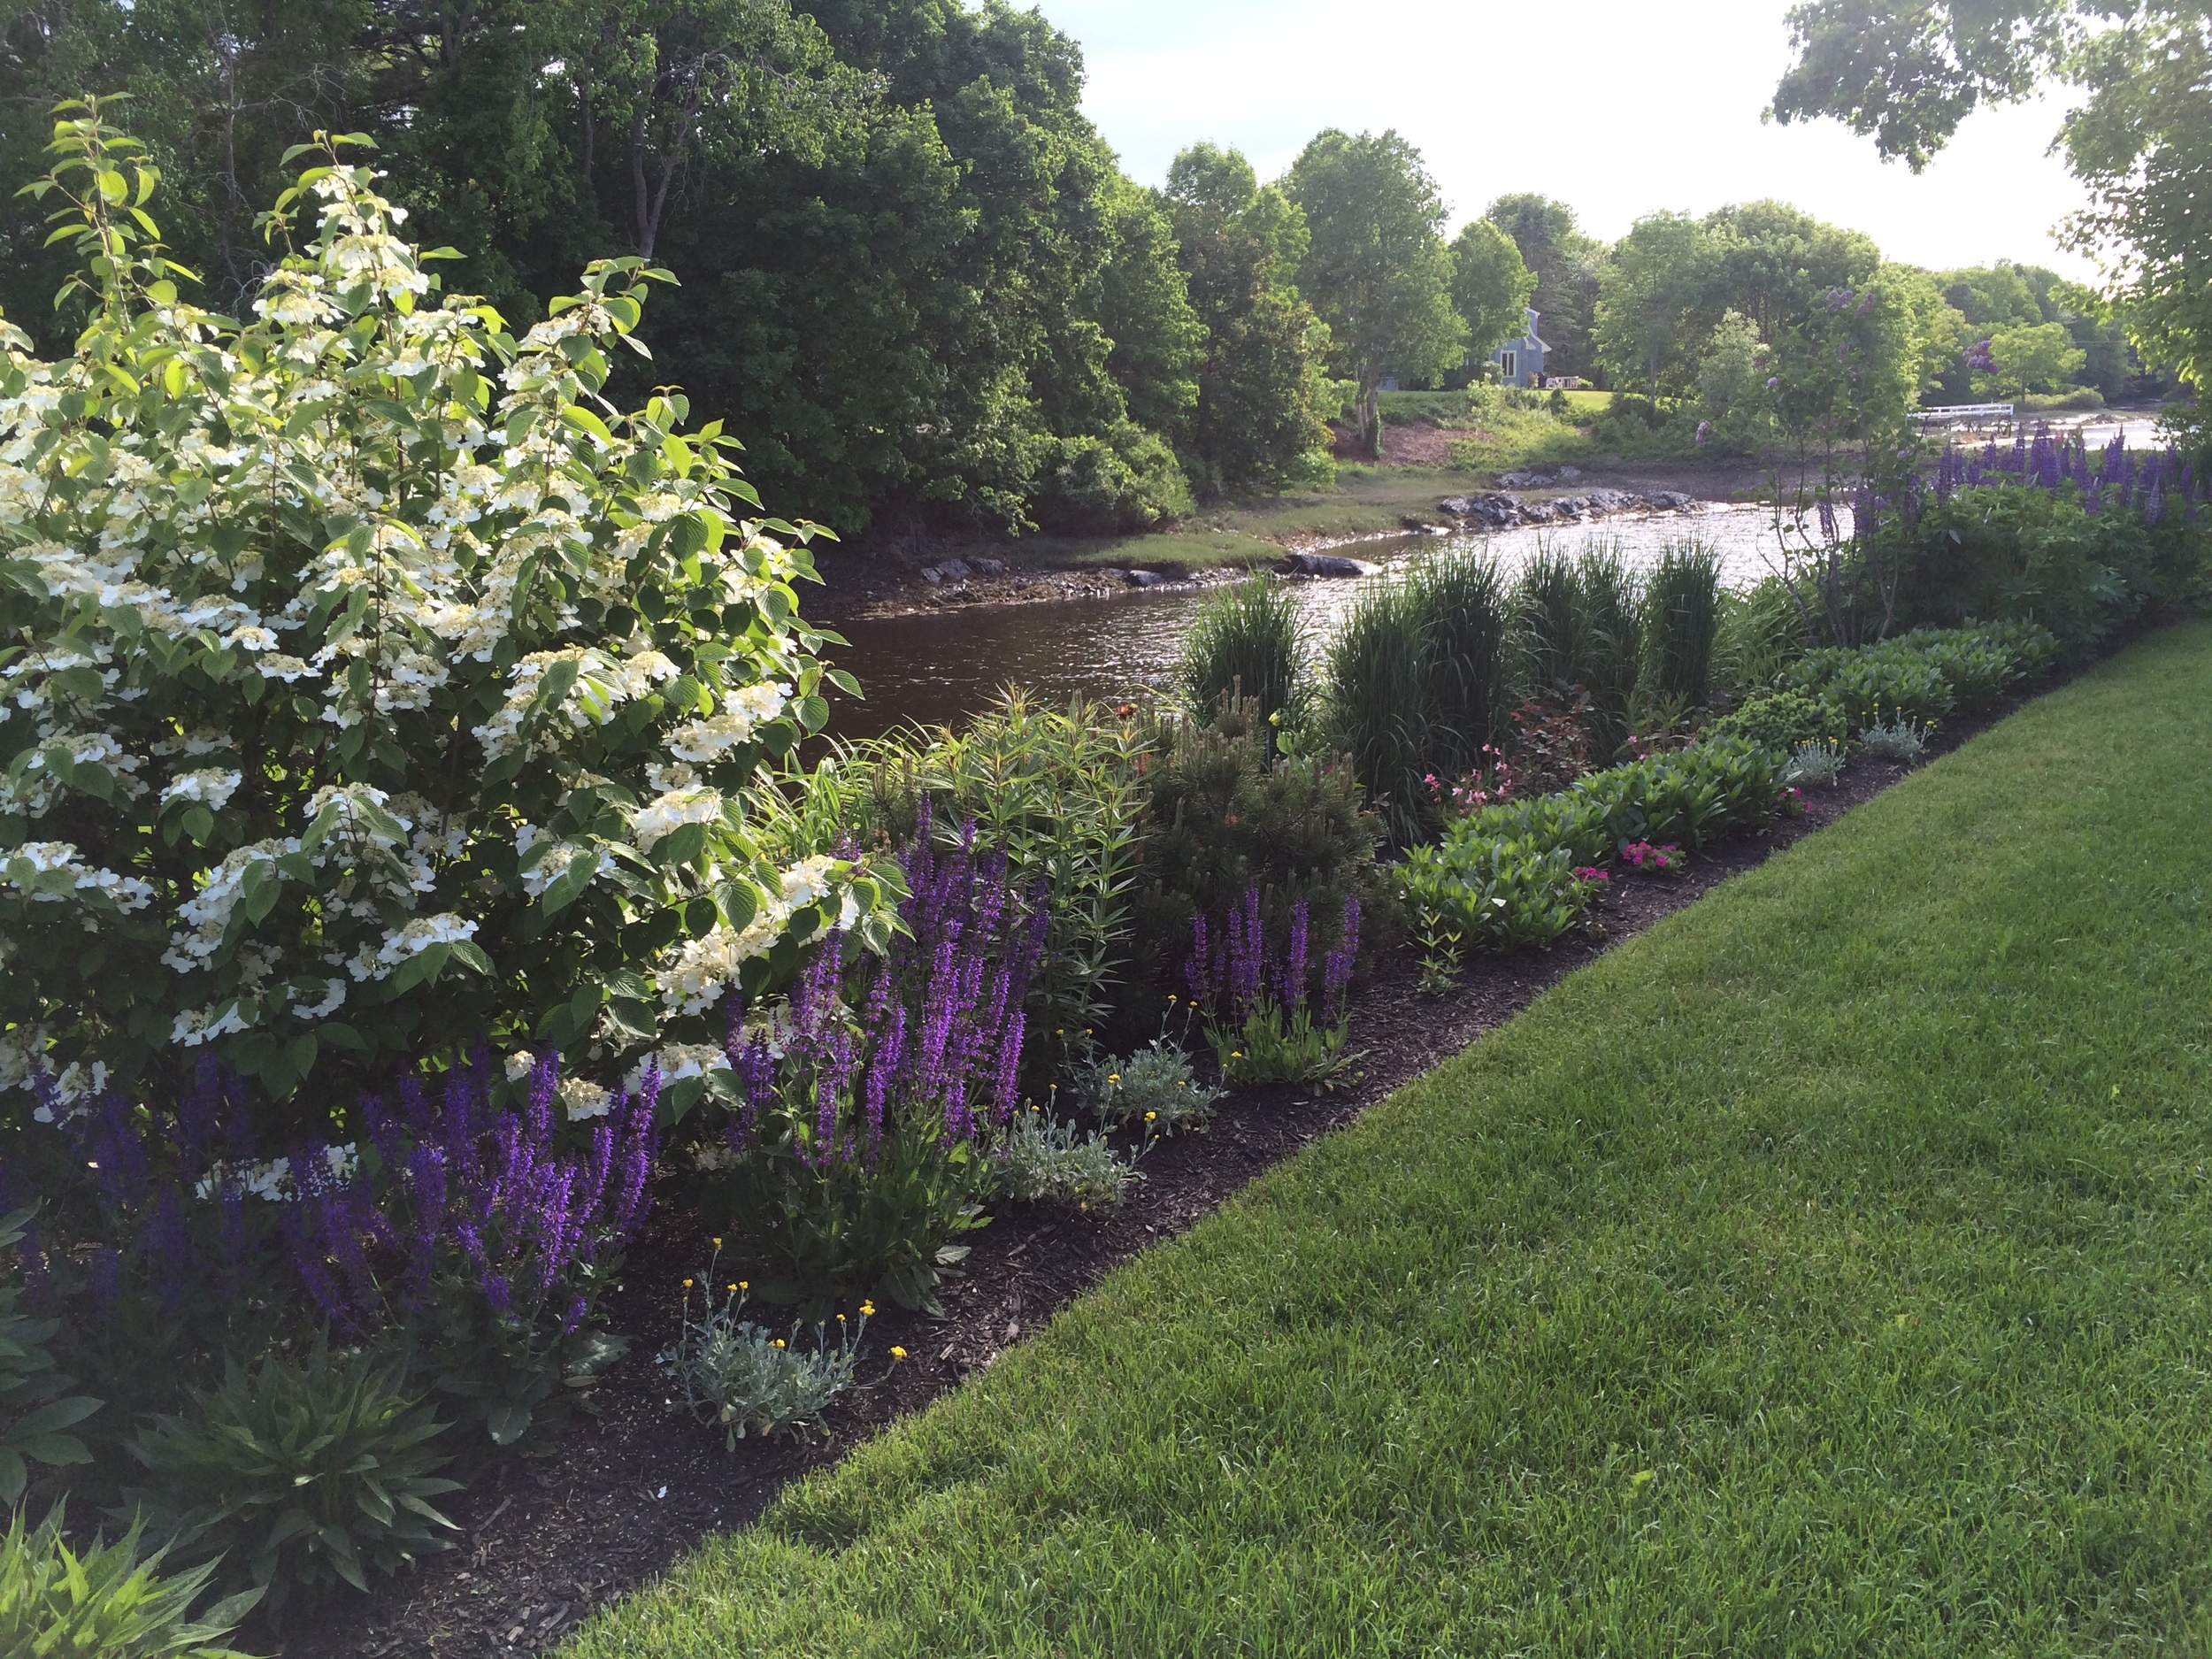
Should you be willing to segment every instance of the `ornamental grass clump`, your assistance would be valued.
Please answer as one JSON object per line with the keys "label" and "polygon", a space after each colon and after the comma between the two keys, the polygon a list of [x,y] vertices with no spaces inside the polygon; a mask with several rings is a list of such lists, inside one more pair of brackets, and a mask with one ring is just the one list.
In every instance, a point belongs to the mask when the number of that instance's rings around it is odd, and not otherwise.
{"label": "ornamental grass clump", "polygon": [[1311,958],[1309,913],[1303,902],[1293,906],[1281,953],[1270,953],[1258,892],[1254,888],[1214,934],[1202,916],[1194,918],[1187,979],[1225,1081],[1233,1087],[1323,1080],[1333,1075],[1346,1058],[1349,1025],[1348,999],[1359,943],[1360,908],[1356,897],[1345,900],[1336,942],[1317,965]]}
{"label": "ornamental grass clump", "polygon": [[1303,644],[1297,595],[1287,584],[1259,572],[1213,595],[1202,609],[1186,639],[1177,680],[1185,708],[1202,718],[1208,717],[1226,697],[1247,698],[1258,704],[1258,718],[1263,726],[1278,715],[1294,721],[1302,700]]}
{"label": "ornamental grass clump", "polygon": [[879,959],[833,933],[799,977],[787,1006],[749,1028],[733,1018],[727,1040],[729,1108],[719,1135],[695,1149],[695,1160],[734,1225],[746,1225],[780,1276],[762,1283],[763,1294],[813,1301],[872,1286],[908,1307],[932,1307],[940,1272],[965,1256],[956,1235],[977,1224],[992,1178],[984,1141],[1007,1124],[1018,1102],[1026,1018],[1024,1000],[1042,956],[1048,916],[1036,891],[1016,888],[1004,855],[979,849],[972,823],[949,853],[937,848],[925,809],[920,834],[900,859],[908,891],[899,911],[905,928]]}
{"label": "ornamental grass clump", "polygon": [[1720,627],[1723,605],[1718,553],[1702,541],[1669,543],[1645,585],[1642,633],[1646,659],[1644,686],[1656,703],[1678,710],[1702,707],[1711,693],[1715,648]]}
{"label": "ornamental grass clump", "polygon": [[599,261],[520,338],[482,301],[444,294],[350,139],[322,137],[294,152],[307,165],[264,221],[275,261],[237,324],[196,305],[143,214],[157,173],[90,102],[61,106],[49,175],[32,188],[89,263],[75,287],[90,316],[71,360],[36,361],[22,333],[0,322],[0,1123],[84,1110],[111,1082],[140,1101],[173,1097],[201,1053],[214,1053],[284,1112],[277,1140],[304,1138],[361,1084],[486,1039],[564,1046],[605,1084],[663,1041],[710,1039],[731,990],[764,991],[829,924],[876,928],[881,890],[858,864],[830,856],[778,866],[743,832],[757,767],[824,723],[822,633],[799,619],[794,583],[813,578],[807,530],[764,517],[717,424],[688,432],[686,400],[664,391],[628,411],[606,400],[611,350],[632,349],[652,270],[634,257]]}

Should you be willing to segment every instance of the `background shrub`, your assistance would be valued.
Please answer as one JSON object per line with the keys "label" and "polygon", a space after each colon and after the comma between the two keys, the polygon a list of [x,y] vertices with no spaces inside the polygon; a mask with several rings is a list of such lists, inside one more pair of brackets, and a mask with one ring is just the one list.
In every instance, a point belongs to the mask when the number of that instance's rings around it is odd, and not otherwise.
{"label": "background shrub", "polygon": [[1258,890],[1268,925],[1281,926],[1293,905],[1303,902],[1317,915],[1335,915],[1346,898],[1368,891],[1380,826],[1364,808],[1360,782],[1344,757],[1296,753],[1272,758],[1256,702],[1224,703],[1211,723],[1184,718],[1164,725],[1148,769],[1142,872],[1134,913],[1143,960],[1160,985],[1177,986],[1194,916],[1224,914],[1249,890]]}
{"label": "background shrub", "polygon": [[1803,690],[1775,693],[1755,697],[1709,727],[1709,737],[1737,738],[1765,749],[1788,753],[1805,742],[1841,743],[1851,735],[1846,713],[1836,704]]}

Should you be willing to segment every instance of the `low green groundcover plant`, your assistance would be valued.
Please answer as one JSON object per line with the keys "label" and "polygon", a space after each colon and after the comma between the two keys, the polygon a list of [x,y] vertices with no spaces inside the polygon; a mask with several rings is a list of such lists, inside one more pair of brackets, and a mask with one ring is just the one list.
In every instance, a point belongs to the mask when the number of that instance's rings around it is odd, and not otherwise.
{"label": "low green groundcover plant", "polygon": [[451,1458],[436,1442],[447,1429],[429,1406],[403,1394],[392,1376],[366,1354],[336,1361],[319,1343],[303,1364],[272,1354],[254,1371],[232,1360],[220,1386],[196,1394],[182,1413],[157,1421],[140,1433],[131,1448],[151,1479],[126,1494],[138,1513],[189,1558],[222,1560],[261,1593],[263,1610],[273,1618],[293,1604],[311,1604],[341,1584],[365,1592],[371,1574],[388,1576],[421,1555],[449,1548],[456,1526],[429,1502],[460,1486],[440,1474]]}
{"label": "low green groundcover plant", "polygon": [[786,1493],[759,1525],[724,1538],[573,1638],[568,1659],[736,1653],[1828,1653],[1967,1655],[2195,1651],[2212,1622],[2212,1377],[2201,1361],[2211,1276],[2212,1040],[2200,841],[2212,802],[2212,627],[2187,626],[2133,648],[1579,972],[1469,1051],[1307,1149],[1181,1238],[1129,1263],[966,1387]]}

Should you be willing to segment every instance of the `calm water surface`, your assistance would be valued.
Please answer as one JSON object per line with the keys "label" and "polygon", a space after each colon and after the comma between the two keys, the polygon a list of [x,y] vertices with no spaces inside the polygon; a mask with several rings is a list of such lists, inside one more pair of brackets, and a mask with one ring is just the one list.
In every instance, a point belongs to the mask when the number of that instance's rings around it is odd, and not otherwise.
{"label": "calm water surface", "polygon": [[[851,647],[832,656],[862,681],[865,702],[836,699],[832,730],[853,738],[876,734],[908,721],[955,724],[987,706],[1001,686],[1018,683],[1042,698],[1062,702],[1073,693],[1108,697],[1164,685],[1173,672],[1186,633],[1210,590],[1182,589],[998,607],[980,606],[921,615],[840,623]],[[1376,575],[1360,579],[1310,579],[1296,582],[1312,649],[1317,649],[1341,625],[1364,584],[1386,577],[1414,552],[1471,542],[1486,546],[1509,575],[1548,545],[1571,554],[1592,543],[1617,545],[1632,568],[1649,566],[1667,544],[1694,535],[1718,549],[1728,583],[1746,586],[1765,573],[1774,534],[1764,507],[1713,504],[1698,512],[1611,519],[1584,526],[1530,526],[1480,537],[1417,535],[1360,543],[1340,550],[1380,566]]]}

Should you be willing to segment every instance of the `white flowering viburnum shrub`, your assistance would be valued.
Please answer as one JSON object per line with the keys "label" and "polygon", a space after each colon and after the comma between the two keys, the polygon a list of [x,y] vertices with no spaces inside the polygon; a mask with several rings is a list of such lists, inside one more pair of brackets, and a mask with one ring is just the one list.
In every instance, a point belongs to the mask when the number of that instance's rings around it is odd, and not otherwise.
{"label": "white flowering viburnum shrub", "polygon": [[[763,518],[716,425],[685,434],[686,401],[665,391],[626,415],[602,397],[611,346],[633,346],[648,271],[634,258],[601,262],[518,342],[489,306],[442,294],[344,138],[301,148],[309,165],[264,223],[282,256],[241,324],[189,304],[143,211],[156,176],[89,102],[58,110],[55,171],[35,187],[87,255],[76,291],[90,318],[71,361],[42,363],[5,322],[0,365],[0,1122],[70,1112],[107,1083],[157,1094],[208,1050],[322,1122],[358,1081],[468,1044],[565,1049],[572,1117],[605,1110],[604,1090],[662,1050],[696,1052],[720,1038],[733,994],[759,992],[788,972],[804,940],[838,925],[869,939],[887,929],[896,886],[833,856],[779,868],[751,839],[757,769],[824,723],[822,634],[799,618],[793,583],[813,577],[808,529]],[[679,1111],[710,1081],[696,1064],[661,1096]]]}

